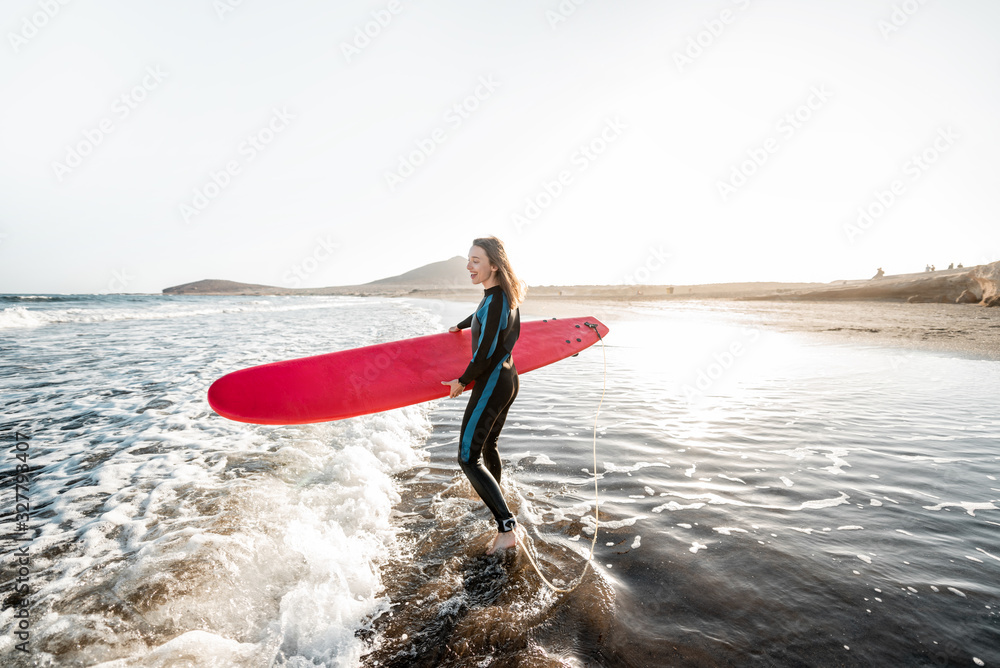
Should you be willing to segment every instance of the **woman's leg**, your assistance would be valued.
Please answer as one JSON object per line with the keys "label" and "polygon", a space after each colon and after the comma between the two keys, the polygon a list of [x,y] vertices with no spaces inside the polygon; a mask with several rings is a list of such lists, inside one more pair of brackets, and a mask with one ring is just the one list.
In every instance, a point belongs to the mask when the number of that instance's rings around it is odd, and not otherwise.
{"label": "woman's leg", "polygon": [[464,415],[459,442],[459,463],[476,491],[493,514],[500,533],[512,531],[516,523],[504,499],[496,478],[483,464],[483,448],[501,414],[505,415],[516,392],[516,372],[511,373],[511,368],[499,365],[482,384],[478,382],[474,388]]}
{"label": "woman's leg", "polygon": [[482,453],[482,458],[486,467],[499,485],[501,481],[502,465],[498,450],[498,437],[504,425],[508,411],[517,395],[519,388],[519,380],[515,369],[511,366],[513,390],[509,400],[499,414],[484,442]]}

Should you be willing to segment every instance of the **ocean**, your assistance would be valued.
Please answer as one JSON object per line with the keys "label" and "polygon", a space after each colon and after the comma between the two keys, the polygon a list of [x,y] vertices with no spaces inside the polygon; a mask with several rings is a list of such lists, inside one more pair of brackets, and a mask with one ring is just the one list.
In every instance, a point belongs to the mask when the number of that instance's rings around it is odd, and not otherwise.
{"label": "ocean", "polygon": [[[533,666],[1000,666],[1000,361],[954,352],[862,343],[772,327],[759,311],[725,302],[654,302],[589,310],[611,327],[605,345],[523,376],[501,439],[502,486],[545,576],[574,591],[559,595],[545,588],[522,552],[485,557],[495,524],[457,466],[457,433],[466,399],[444,400],[332,423],[282,427],[236,424],[213,413],[205,398],[211,381],[241,367],[443,331],[473,310],[475,302],[349,297],[206,297],[91,295],[0,296],[0,425],[3,528],[0,663],[5,666]],[[581,581],[595,527],[592,426],[605,387],[596,429],[600,512],[594,559]],[[852,306],[837,304],[837,317],[849,325]]]}

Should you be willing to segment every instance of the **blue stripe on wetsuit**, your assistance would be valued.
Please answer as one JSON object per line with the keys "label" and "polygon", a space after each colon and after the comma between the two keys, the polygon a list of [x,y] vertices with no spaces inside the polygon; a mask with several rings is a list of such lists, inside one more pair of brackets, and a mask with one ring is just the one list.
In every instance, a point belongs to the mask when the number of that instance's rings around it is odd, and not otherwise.
{"label": "blue stripe on wetsuit", "polygon": [[482,345],[482,341],[485,331],[485,323],[488,316],[488,308],[493,296],[489,295],[484,301],[482,306],[476,312],[476,317],[479,322],[480,328],[480,332],[479,339],[475,353],[473,354],[472,361],[474,361],[480,350]]}
{"label": "blue stripe on wetsuit", "polygon": [[501,331],[504,331],[509,324],[509,318],[510,316],[506,294],[503,293],[501,311],[501,319],[488,353],[488,357],[492,357],[499,339]]}

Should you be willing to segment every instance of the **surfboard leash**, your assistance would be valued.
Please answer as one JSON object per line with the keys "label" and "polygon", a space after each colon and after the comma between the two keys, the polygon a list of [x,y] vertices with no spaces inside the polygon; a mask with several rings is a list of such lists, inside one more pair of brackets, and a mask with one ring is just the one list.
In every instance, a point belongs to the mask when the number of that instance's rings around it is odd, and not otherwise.
{"label": "surfboard leash", "polygon": [[596,324],[584,322],[585,326],[594,330],[601,344],[603,360],[603,380],[601,397],[594,417],[592,445],[593,455],[593,467],[595,498],[595,511],[594,516],[595,522],[594,533],[588,557],[583,570],[577,582],[568,588],[560,588],[551,583],[543,574],[528,548],[527,531],[518,525],[518,529],[522,531],[523,543],[525,547],[524,552],[535,571],[545,584],[553,591],[557,593],[570,593],[581,584],[592,561],[598,536],[599,520],[599,501],[597,463],[596,445],[597,427],[599,414],[606,392],[607,369],[606,358],[606,351],[603,339]]}

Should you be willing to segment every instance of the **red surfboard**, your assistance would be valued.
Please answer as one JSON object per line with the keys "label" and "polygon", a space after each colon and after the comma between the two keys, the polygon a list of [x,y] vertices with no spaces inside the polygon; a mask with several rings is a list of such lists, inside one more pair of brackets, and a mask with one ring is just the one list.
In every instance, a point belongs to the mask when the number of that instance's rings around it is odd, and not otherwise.
{"label": "red surfboard", "polygon": [[[471,329],[455,333],[443,333],[257,366],[229,373],[215,381],[208,390],[208,400],[212,408],[222,416],[236,421],[259,424],[303,424],[330,421],[388,410],[447,396],[449,387],[440,383],[460,377],[471,358]],[[586,324],[595,325],[602,338],[610,330],[594,318],[552,319],[522,323],[513,354],[518,373],[527,372],[576,354],[597,342],[598,334]]]}

